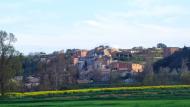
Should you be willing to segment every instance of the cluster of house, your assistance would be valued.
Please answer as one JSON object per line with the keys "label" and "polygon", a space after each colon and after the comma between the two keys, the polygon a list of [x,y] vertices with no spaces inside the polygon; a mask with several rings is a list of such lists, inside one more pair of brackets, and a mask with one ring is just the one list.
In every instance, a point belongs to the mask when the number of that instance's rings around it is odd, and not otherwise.
{"label": "cluster of house", "polygon": [[[94,76],[96,71],[100,74],[95,76],[101,76],[100,80],[103,81],[108,81],[112,72],[116,72],[122,76],[125,76],[129,74],[134,75],[140,72],[143,72],[144,68],[144,63],[133,62],[127,60],[129,59],[135,55],[136,55],[140,56],[144,58],[145,57],[150,56],[150,53],[161,52],[161,55],[159,55],[158,54],[159,58],[167,57],[180,50],[180,48],[174,47],[170,47],[162,49],[157,49],[153,48],[145,49],[138,48],[130,49],[120,49],[112,48],[108,46],[100,46],[90,50],[85,50],[75,49],[71,50],[72,56],[72,64],[76,67],[78,68],[79,76],[78,83],[88,83],[93,82],[91,78]],[[39,85],[40,78],[28,77],[27,79],[27,83],[28,87],[32,87],[34,85]],[[55,54],[48,55],[42,54],[42,60],[44,59],[55,58],[58,53],[53,53]],[[63,53],[63,51],[60,52]]]}
{"label": "cluster of house", "polygon": [[141,64],[128,62],[124,61],[120,61],[120,59],[130,58],[132,55],[132,53],[128,51],[123,51],[113,48],[102,46],[101,46],[89,51],[87,50],[79,50],[74,53],[72,59],[73,64],[77,66],[79,69],[79,71],[83,72],[85,71],[94,69],[100,71],[104,72],[113,71],[119,71],[117,72],[123,71],[138,72],[142,72],[143,70],[143,65]]}
{"label": "cluster of house", "polygon": [[73,51],[72,61],[74,65],[78,68],[81,75],[81,78],[79,79],[91,79],[86,76],[86,73],[88,73],[91,71],[97,71],[101,72],[102,75],[106,75],[102,77],[104,81],[108,80],[109,76],[112,71],[115,71],[119,73],[125,73],[135,74],[141,72],[143,72],[144,67],[144,63],[135,63],[130,61],[126,61],[126,60],[131,58],[134,55],[141,55],[143,58],[148,56],[149,58],[149,53],[155,53],[159,51],[157,51],[158,49],[161,53],[161,55],[157,55],[159,59],[160,58],[161,58],[169,56],[176,52],[180,50],[180,48],[174,47],[169,47],[161,49],[154,48],[144,49],[135,48],[133,49],[119,49],[113,48],[106,46],[99,46],[94,49],[90,50],[77,50]]}
{"label": "cluster of house", "polygon": [[129,50],[121,50],[114,48],[113,48],[106,46],[99,46],[94,49],[90,50],[75,50],[73,51],[72,62],[78,69],[80,73],[80,79],[87,80],[91,78],[85,75],[88,74],[94,71],[100,72],[102,76],[102,80],[104,81],[108,80],[111,72],[114,71],[119,72],[117,73],[122,73],[126,72],[131,73],[135,73],[142,72],[144,67],[143,64],[135,63],[130,62],[122,61],[122,59],[128,59],[133,56],[131,55],[136,52]]}

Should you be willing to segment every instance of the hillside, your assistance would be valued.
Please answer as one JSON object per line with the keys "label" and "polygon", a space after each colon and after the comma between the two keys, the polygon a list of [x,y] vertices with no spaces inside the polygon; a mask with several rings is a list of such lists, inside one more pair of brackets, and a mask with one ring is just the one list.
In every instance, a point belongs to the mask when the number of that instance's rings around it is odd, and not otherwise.
{"label": "hillside", "polygon": [[185,67],[189,67],[187,68],[190,69],[190,62],[189,64],[190,60],[190,48],[186,47],[184,47],[184,48],[177,52],[176,52],[172,55],[158,61],[154,63],[154,70],[158,72],[161,67],[164,68],[170,68],[171,72],[174,68],[175,69],[179,72],[181,71],[179,70]]}

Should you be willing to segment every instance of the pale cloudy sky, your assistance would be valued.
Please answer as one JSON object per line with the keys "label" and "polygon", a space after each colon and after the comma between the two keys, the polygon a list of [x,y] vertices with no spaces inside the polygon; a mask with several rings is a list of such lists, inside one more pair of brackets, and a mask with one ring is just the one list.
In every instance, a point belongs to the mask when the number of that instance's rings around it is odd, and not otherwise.
{"label": "pale cloudy sky", "polygon": [[190,0],[0,0],[0,29],[3,30],[14,33],[19,41],[15,44],[17,49],[26,54],[30,52],[36,52],[40,51],[47,52],[53,52],[53,51],[71,48],[85,48],[89,49],[102,44],[105,45],[109,45],[115,47],[126,48],[130,48],[134,46],[139,46],[150,47],[155,46],[158,42],[162,42],[170,46],[190,46]]}

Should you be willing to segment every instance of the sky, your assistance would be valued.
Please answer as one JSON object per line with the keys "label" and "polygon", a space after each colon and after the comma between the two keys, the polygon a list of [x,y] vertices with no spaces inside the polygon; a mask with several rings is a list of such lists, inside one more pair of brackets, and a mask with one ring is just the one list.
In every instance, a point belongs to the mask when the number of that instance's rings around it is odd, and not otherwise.
{"label": "sky", "polygon": [[65,50],[71,48],[90,49],[100,45],[108,45],[117,48],[131,48],[137,46],[149,47],[156,46],[156,44],[160,42],[172,47],[175,46],[181,47],[186,46],[190,46],[190,0],[0,0],[0,30],[4,30],[10,33],[14,33],[18,40],[15,45],[16,49],[25,54],[36,52],[45,52],[50,53],[54,51]]}

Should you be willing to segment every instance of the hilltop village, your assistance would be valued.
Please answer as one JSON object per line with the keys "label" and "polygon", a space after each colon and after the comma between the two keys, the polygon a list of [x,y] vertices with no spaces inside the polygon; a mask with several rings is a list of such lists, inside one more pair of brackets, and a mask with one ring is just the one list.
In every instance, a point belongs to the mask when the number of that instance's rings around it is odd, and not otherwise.
{"label": "hilltop village", "polygon": [[146,49],[142,47],[135,47],[131,49],[120,49],[114,48],[107,46],[99,46],[95,48],[90,50],[80,49],[69,49],[66,51],[58,51],[51,54],[46,54],[42,52],[38,53],[30,54],[26,59],[24,65],[23,63],[24,69],[24,77],[19,78],[25,80],[25,86],[29,89],[33,87],[37,87],[39,84],[43,84],[47,87],[53,85],[53,87],[57,87],[62,84],[87,84],[104,83],[123,82],[128,83],[132,83],[136,82],[135,76],[139,74],[144,72],[145,66],[150,61],[153,63],[159,60],[169,56],[181,49],[177,47],[167,47],[163,44],[158,44],[158,46],[156,47]]}

